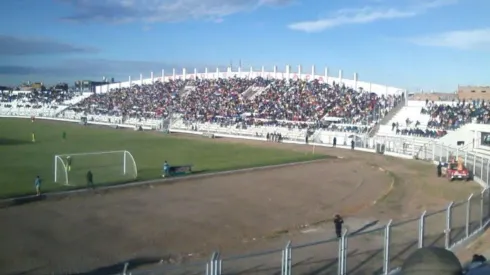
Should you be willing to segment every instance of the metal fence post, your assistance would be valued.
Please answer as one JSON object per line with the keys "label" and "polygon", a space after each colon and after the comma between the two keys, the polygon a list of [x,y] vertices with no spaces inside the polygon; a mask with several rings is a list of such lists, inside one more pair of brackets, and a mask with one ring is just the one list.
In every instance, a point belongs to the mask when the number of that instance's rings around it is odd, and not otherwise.
{"label": "metal fence post", "polygon": [[282,269],[281,274],[284,275],[291,275],[291,266],[292,260],[291,256],[292,252],[291,245],[291,241],[288,241],[288,242],[282,252],[282,261],[281,265]]}
{"label": "metal fence post", "polygon": [[338,267],[338,275],[344,275],[347,273],[346,268],[347,267],[346,262],[347,255],[346,248],[346,240],[348,232],[348,230],[345,230],[342,235],[340,239],[339,237],[339,248]]}
{"label": "metal fence post", "polygon": [[475,155],[473,155],[473,172],[472,170],[473,174],[474,176],[476,172],[476,160],[477,156]]}
{"label": "metal fence post", "polygon": [[216,275],[216,263],[215,265],[216,254],[218,253],[214,252],[211,259],[210,263],[211,269],[211,275]]}
{"label": "metal fence post", "polygon": [[217,260],[217,271],[218,273],[216,274],[221,275],[222,273],[222,263],[221,254]]}
{"label": "metal fence post", "polygon": [[438,144],[441,146],[441,154],[439,156],[439,161],[442,161],[442,151],[443,145],[442,144]]}
{"label": "metal fence post", "polygon": [[348,230],[345,230],[344,234],[343,235],[342,242],[343,240],[343,255],[342,255],[344,259],[343,262],[343,271],[342,275],[347,275],[347,264],[348,246],[348,238],[349,240]]}
{"label": "metal fence post", "polygon": [[490,173],[490,160],[489,158],[487,165],[487,177],[485,183],[488,187],[488,185],[490,181],[490,177],[489,179]]}
{"label": "metal fence post", "polygon": [[213,252],[213,253],[210,260],[206,265],[206,275],[220,275],[221,273],[221,266],[220,253],[218,252]]}
{"label": "metal fence post", "polygon": [[449,249],[450,245],[451,225],[452,221],[451,216],[452,209],[454,202],[451,202],[448,206],[446,210],[446,230],[444,231],[445,235],[445,248],[448,249]]}
{"label": "metal fence post", "polygon": [[466,238],[468,238],[470,234],[470,226],[471,208],[471,202],[473,195],[472,193],[468,198],[466,204],[467,202],[466,209],[466,221],[465,228]]}
{"label": "metal fence post", "polygon": [[484,222],[487,222],[490,217],[489,214],[490,216],[490,189],[487,188],[486,191],[484,198],[485,203],[486,201],[487,207],[487,214],[488,215],[484,216]]}
{"label": "metal fence post", "polygon": [[411,150],[412,148],[411,152],[412,151],[411,155],[412,157],[415,156],[415,137],[411,142],[411,148],[412,146]]}
{"label": "metal fence post", "polygon": [[390,271],[390,252],[391,234],[391,230],[392,220],[390,220],[386,226],[385,228],[384,237],[384,249],[383,268],[383,274],[387,275]]}
{"label": "metal fence post", "polygon": [[435,156],[436,144],[434,143],[432,143],[432,161],[435,161]]}
{"label": "metal fence post", "polygon": [[480,194],[480,215],[479,220],[480,224],[480,228],[483,228],[484,220],[484,202],[485,204],[484,197],[485,193],[487,190],[488,189],[484,189]]}
{"label": "metal fence post", "polygon": [[418,248],[420,248],[424,247],[424,239],[425,227],[425,223],[427,211],[424,211],[421,215],[419,220],[419,224],[418,241]]}
{"label": "metal fence post", "polygon": [[343,243],[341,239],[342,238],[338,238],[338,256],[337,271],[337,275],[341,275],[342,273],[343,254]]}
{"label": "metal fence post", "polygon": [[484,162],[484,158],[482,155],[481,160],[481,166],[480,164],[481,168],[480,179],[484,180],[483,179],[483,174]]}
{"label": "metal fence post", "polygon": [[464,150],[464,164],[466,168],[467,165],[467,150]]}
{"label": "metal fence post", "polygon": [[449,161],[450,154],[449,149],[451,147],[448,146],[446,149],[446,159],[448,163]]}

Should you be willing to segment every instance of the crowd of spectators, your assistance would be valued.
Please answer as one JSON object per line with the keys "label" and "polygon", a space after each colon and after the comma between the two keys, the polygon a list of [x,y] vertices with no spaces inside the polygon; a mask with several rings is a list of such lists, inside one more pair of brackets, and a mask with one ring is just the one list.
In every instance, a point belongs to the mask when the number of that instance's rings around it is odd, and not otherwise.
{"label": "crowd of spectators", "polygon": [[490,123],[490,105],[488,101],[480,100],[474,100],[470,101],[462,100],[453,100],[452,104],[438,104],[434,102],[426,101],[426,107],[422,109],[421,113],[430,115],[431,119],[428,123],[428,128],[439,129],[454,130],[467,123],[473,122],[486,124]]}
{"label": "crowd of spectators", "polygon": [[435,129],[427,127],[424,129],[419,121],[411,121],[408,117],[405,122],[404,128],[401,128],[399,123],[392,123],[391,130],[398,135],[413,136],[418,137],[437,138],[444,137],[447,133],[447,131],[443,129]]}
{"label": "crowd of spectators", "polygon": [[74,93],[69,91],[53,90],[42,90],[38,91],[34,90],[35,91],[23,92],[18,92],[8,91],[0,92],[0,101],[4,103],[10,103],[15,102],[21,105],[27,105],[27,104],[32,106],[37,105],[56,104],[60,104],[74,97]]}
{"label": "crowd of spectators", "polygon": [[446,130],[442,130],[422,129],[418,128],[402,129],[401,130],[397,128],[396,130],[396,134],[401,135],[411,136],[422,137],[435,138],[439,138],[444,136],[448,133],[447,132]]}
{"label": "crowd of spectators", "polygon": [[399,135],[403,135],[434,138],[439,138],[445,136],[449,130],[455,130],[468,123],[490,124],[490,102],[483,100],[464,100],[452,99],[451,102],[438,103],[433,101],[426,100],[426,104],[421,110],[421,114],[430,116],[427,125],[423,125],[418,121],[413,121],[409,118],[407,118],[404,125],[400,127],[399,123],[392,123],[392,131]]}
{"label": "crowd of spectators", "polygon": [[403,100],[401,95],[379,96],[373,93],[357,91],[335,83],[331,85],[315,81],[268,79],[258,77],[253,79],[241,78],[217,79],[176,80],[163,83],[159,82],[149,85],[135,85],[127,88],[115,89],[103,94],[95,94],[87,98],[72,108],[74,111],[89,114],[120,116],[124,118],[153,119],[161,118],[173,113],[179,113],[188,123],[203,122],[213,122],[225,125],[240,123],[247,125],[281,125],[289,127],[309,128],[311,123],[315,123],[327,117],[345,120],[354,125],[359,124],[367,125],[375,122],[385,115],[388,111]]}
{"label": "crowd of spectators", "polygon": [[72,99],[76,94],[68,90],[50,89],[42,89],[44,90],[20,91],[0,91],[0,101],[1,105],[5,108],[24,108],[37,109],[48,108],[53,110],[57,109],[59,105],[68,100]]}

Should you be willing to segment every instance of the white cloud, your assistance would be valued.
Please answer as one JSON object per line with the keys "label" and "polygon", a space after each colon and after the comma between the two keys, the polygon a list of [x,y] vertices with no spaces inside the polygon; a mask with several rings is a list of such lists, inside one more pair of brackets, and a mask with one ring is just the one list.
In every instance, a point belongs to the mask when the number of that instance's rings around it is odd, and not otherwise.
{"label": "white cloud", "polygon": [[453,48],[463,50],[486,50],[490,49],[490,28],[484,28],[480,29],[466,30],[452,31],[407,39],[411,42],[421,46],[444,47]]}
{"label": "white cloud", "polygon": [[400,8],[390,7],[367,7],[356,9],[344,9],[338,11],[332,16],[316,20],[298,22],[288,25],[289,28],[293,30],[308,32],[310,33],[323,31],[327,29],[349,24],[364,24],[382,20],[386,20],[404,18],[414,17],[436,8],[457,3],[457,0],[434,0],[432,1],[426,1]]}
{"label": "white cloud", "polygon": [[84,22],[95,21],[114,22],[118,23],[135,21],[154,22],[172,22],[190,20],[198,20],[203,19],[218,22],[222,21],[222,18],[236,13],[253,10],[265,6],[283,6],[291,4],[294,0],[57,0],[72,7],[73,9],[73,14],[65,17],[66,20]]}

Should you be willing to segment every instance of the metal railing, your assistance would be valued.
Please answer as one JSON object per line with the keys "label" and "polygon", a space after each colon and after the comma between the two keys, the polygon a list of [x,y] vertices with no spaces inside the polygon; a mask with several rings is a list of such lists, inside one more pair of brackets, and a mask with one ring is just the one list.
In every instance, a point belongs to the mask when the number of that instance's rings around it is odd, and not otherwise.
{"label": "metal railing", "polygon": [[[483,231],[490,222],[490,189],[487,188],[490,177],[490,159],[460,149],[432,143],[416,147],[412,140],[404,140],[397,142],[383,138],[368,138],[356,142],[356,146],[374,151],[381,143],[387,152],[395,152],[429,161],[448,161],[452,156],[463,158],[467,168],[473,173],[474,177],[484,188],[481,192],[472,194],[464,201],[449,203],[447,207],[433,212],[423,211],[420,216],[396,223],[392,221],[369,230],[360,229],[353,232],[345,231],[339,239],[335,237],[311,243],[301,244],[293,244],[289,240],[284,247],[274,250],[223,258],[219,251],[214,253],[208,262],[199,264],[185,264],[178,266],[160,266],[150,270],[136,271],[124,274],[143,275],[174,274],[203,274],[209,275],[232,274],[280,274],[284,275],[299,274],[333,274],[344,275],[360,272],[368,274],[390,274],[397,271],[407,257],[418,248],[428,246],[435,246],[453,249]],[[388,146],[387,142],[393,142],[392,146]]]}

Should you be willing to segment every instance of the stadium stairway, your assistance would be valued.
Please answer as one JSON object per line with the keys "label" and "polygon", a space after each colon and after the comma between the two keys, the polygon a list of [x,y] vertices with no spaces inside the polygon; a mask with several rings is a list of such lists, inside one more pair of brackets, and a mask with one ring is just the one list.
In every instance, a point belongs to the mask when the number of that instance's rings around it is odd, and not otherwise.
{"label": "stadium stairway", "polygon": [[196,86],[186,85],[186,86],[182,88],[179,92],[179,94],[182,98],[183,97],[196,90]]}
{"label": "stadium stairway", "polygon": [[249,87],[242,93],[243,98],[247,99],[251,97],[254,93],[255,95],[256,89],[258,87],[256,87],[253,85]]}
{"label": "stadium stairway", "polygon": [[[394,136],[395,132],[392,128],[392,123],[399,123],[399,130],[415,128],[416,121],[420,121],[420,125],[416,127],[422,130],[427,129],[427,126],[430,119],[430,115],[421,113],[422,109],[425,104],[425,102],[422,102],[424,105],[420,106],[418,102],[414,103],[412,101],[408,101],[408,106],[403,106],[397,113],[393,115],[392,119],[391,119],[384,124],[380,125],[379,129],[377,134],[387,136]],[[407,118],[411,120],[407,125],[406,120]]]}
{"label": "stadium stairway", "polygon": [[80,95],[74,97],[69,100],[65,101],[60,105],[58,105],[58,107],[56,110],[55,116],[59,116],[61,114],[68,108],[79,103],[80,102],[91,95],[93,93],[84,93]]}
{"label": "stadium stairway", "polygon": [[382,118],[380,122],[373,127],[369,133],[368,132],[369,137],[374,137],[379,131],[381,125],[391,125],[390,121],[397,115],[404,106],[404,103],[402,102],[389,111],[387,115]]}
{"label": "stadium stairway", "polygon": [[270,85],[266,87],[255,87],[257,88],[253,91],[255,91],[249,98],[250,100],[254,100],[253,99],[261,94],[268,89],[269,89]]}

